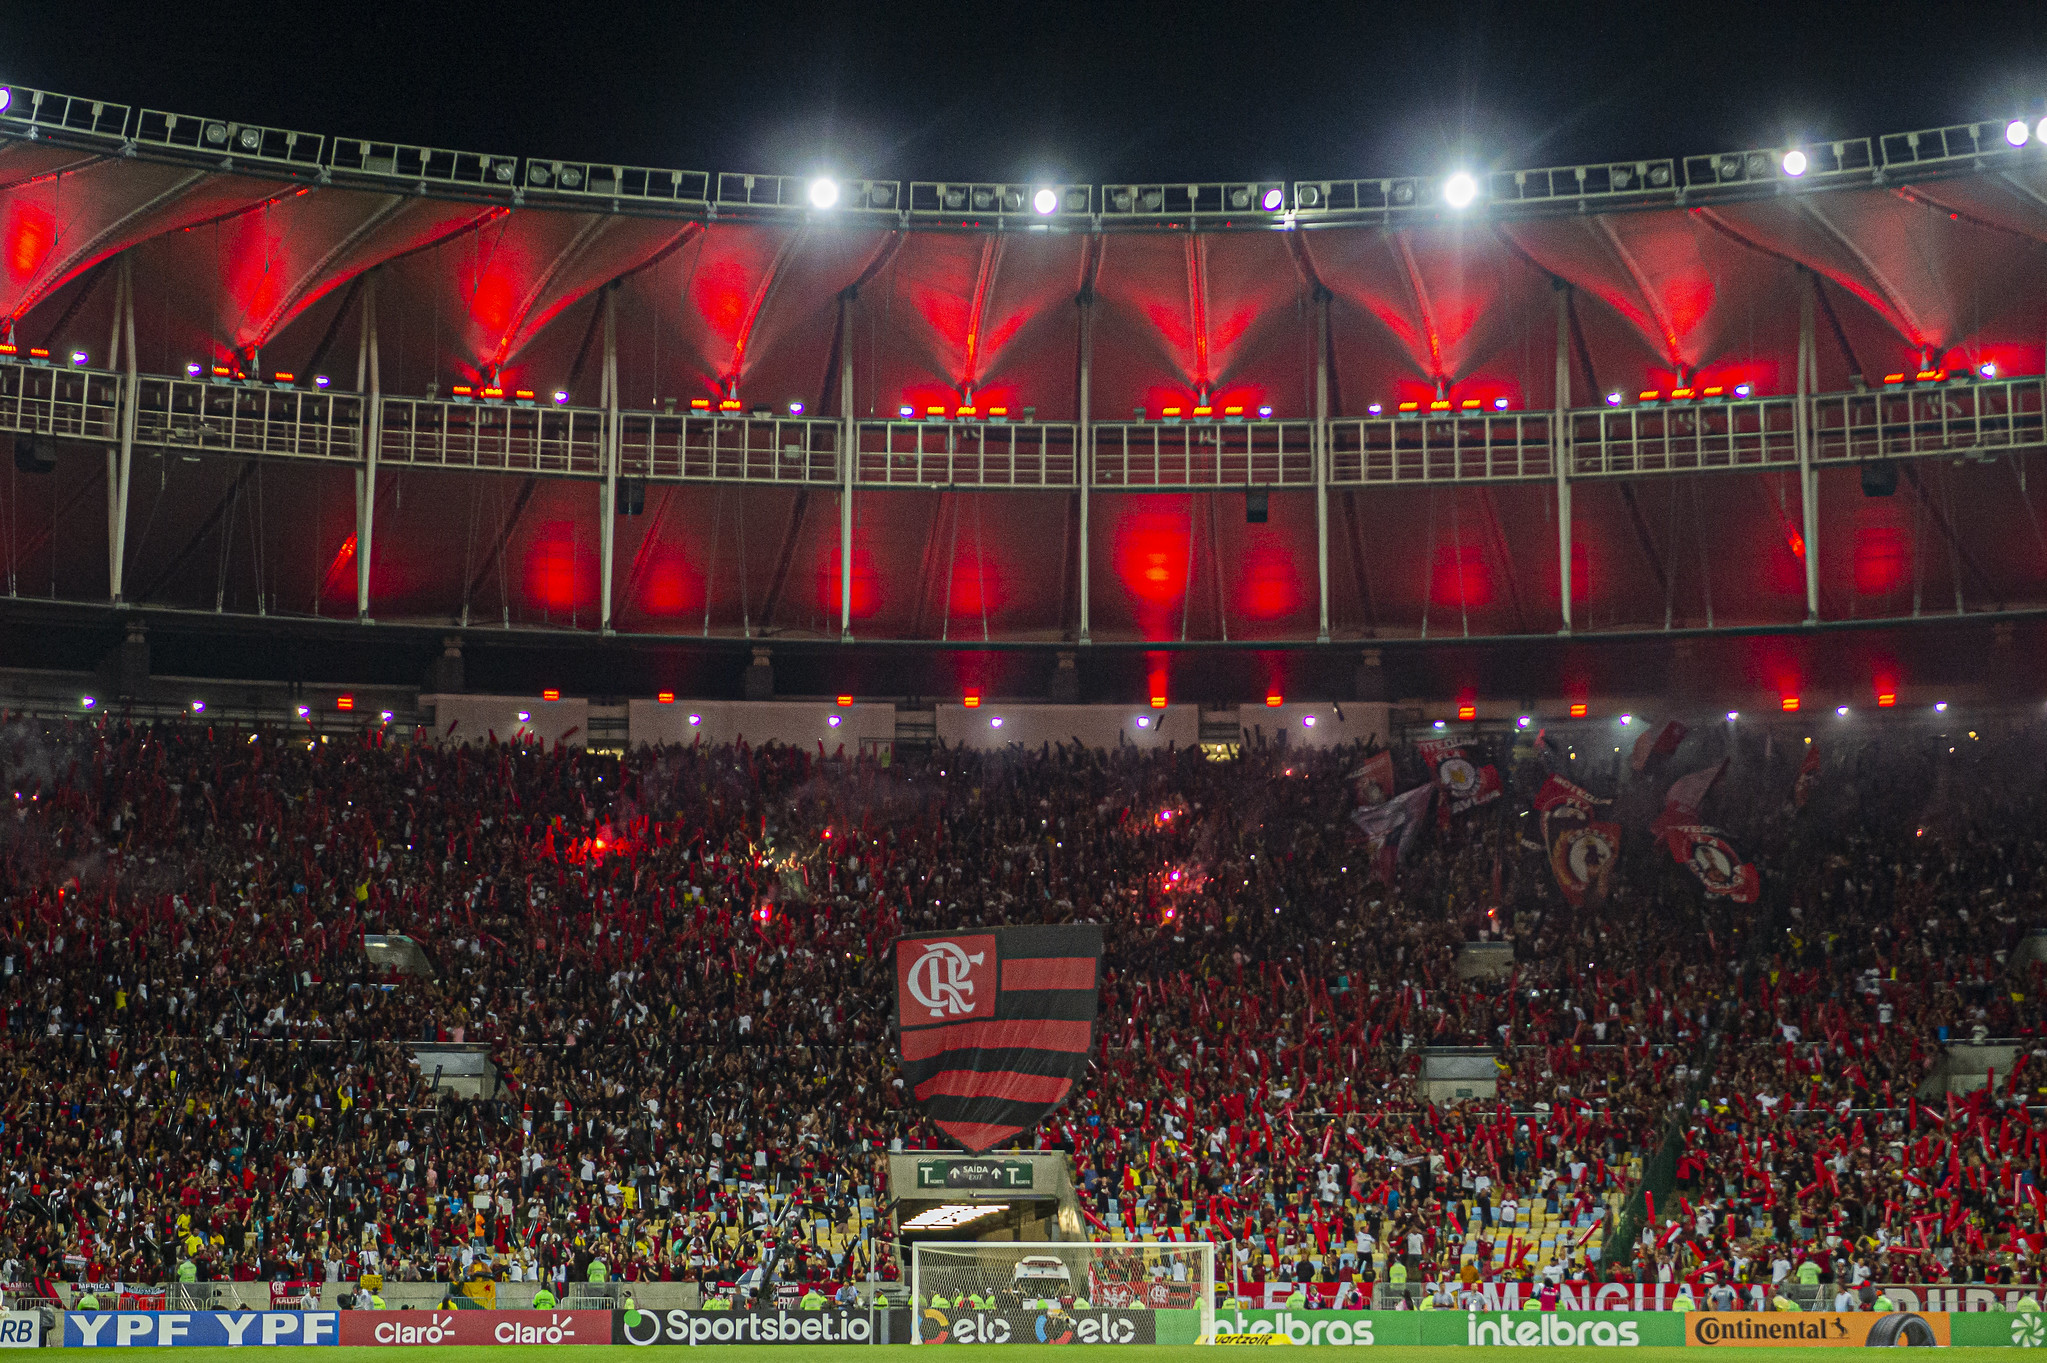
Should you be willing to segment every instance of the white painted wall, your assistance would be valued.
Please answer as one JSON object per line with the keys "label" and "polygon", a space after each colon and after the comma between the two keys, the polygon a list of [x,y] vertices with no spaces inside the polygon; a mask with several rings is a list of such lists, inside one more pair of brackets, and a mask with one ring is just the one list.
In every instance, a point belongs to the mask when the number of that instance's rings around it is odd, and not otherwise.
{"label": "white painted wall", "polygon": [[987,699],[976,709],[955,703],[936,706],[936,737],[948,745],[995,751],[1016,744],[1035,750],[1045,744],[1071,743],[1077,736],[1085,745],[1109,750],[1125,744],[1148,748],[1198,745],[1200,729],[1199,712],[1196,705],[1172,705],[1156,710],[1140,703],[1128,706],[1029,704],[1005,704]]}
{"label": "white painted wall", "polygon": [[821,741],[830,756],[843,744],[848,756],[859,754],[862,742],[892,744],[895,736],[895,707],[887,703],[859,703],[843,707],[828,699],[813,701],[694,701],[679,698],[671,703],[636,698],[628,703],[628,744],[685,745],[698,741],[713,745],[731,743],[743,737],[749,745],[758,746],[771,742],[811,748]]}
{"label": "white painted wall", "polygon": [[1389,742],[1391,705],[1383,703],[1344,703],[1288,703],[1275,707],[1249,704],[1238,709],[1238,720],[1246,745],[1255,745],[1261,735],[1269,745],[1283,733],[1289,747],[1328,748],[1376,738],[1382,746]]}
{"label": "white painted wall", "polygon": [[562,740],[575,747],[587,746],[590,702],[583,698],[567,697],[551,702],[532,697],[474,695],[422,694],[419,706],[434,713],[434,741],[445,745],[484,744],[493,732],[500,743],[523,737],[537,739],[549,748]]}

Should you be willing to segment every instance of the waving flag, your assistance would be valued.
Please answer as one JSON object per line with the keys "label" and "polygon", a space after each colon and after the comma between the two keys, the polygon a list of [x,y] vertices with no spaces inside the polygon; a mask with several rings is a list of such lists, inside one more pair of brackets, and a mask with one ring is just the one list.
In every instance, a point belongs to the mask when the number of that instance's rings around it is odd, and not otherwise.
{"label": "waving flag", "polygon": [[1497,768],[1489,764],[1480,766],[1471,761],[1459,739],[1430,739],[1416,743],[1417,750],[1428,764],[1436,782],[1443,788],[1445,802],[1438,813],[1444,819],[1499,798],[1503,791]]}
{"label": "waving flag", "polygon": [[1355,803],[1362,807],[1376,807],[1391,798],[1395,785],[1395,771],[1391,749],[1383,749],[1368,758],[1345,778],[1351,786]]}
{"label": "waving flag", "polygon": [[1435,790],[1434,785],[1423,785],[1372,808],[1354,810],[1351,817],[1361,836],[1365,839],[1381,880],[1391,885],[1395,866],[1406,853],[1425,819]]}
{"label": "waving flag", "polygon": [[1543,842],[1562,893],[1573,906],[1581,905],[1589,892],[1603,895],[1620,849],[1622,833],[1619,825],[1601,818],[1602,807],[1610,803],[1553,774],[1535,796],[1534,807],[1540,814]]}
{"label": "waving flag", "polygon": [[1094,1038],[1102,931],[1096,924],[992,928],[907,936],[896,941],[899,1042],[904,1082],[919,1109],[976,1155],[1030,1128],[1063,1104],[1086,1069]]}
{"label": "waving flag", "polygon": [[1707,794],[1728,765],[1725,760],[1673,782],[1666,795],[1665,808],[1651,827],[1672,858],[1692,871],[1709,895],[1726,897],[1742,903],[1754,903],[1760,895],[1760,876],[1753,864],[1745,863],[1722,832],[1704,823],[1699,814]]}

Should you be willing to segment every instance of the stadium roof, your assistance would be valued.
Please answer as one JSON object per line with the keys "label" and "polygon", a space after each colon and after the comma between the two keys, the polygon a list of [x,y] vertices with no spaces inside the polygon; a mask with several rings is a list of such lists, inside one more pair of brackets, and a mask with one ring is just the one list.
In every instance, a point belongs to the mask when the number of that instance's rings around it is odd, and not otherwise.
{"label": "stadium roof", "polygon": [[[53,475],[9,483],[8,572],[18,591],[92,603],[109,597],[108,447],[119,444],[117,314],[131,296],[141,407],[124,535],[124,597],[141,605],[353,617],[369,299],[383,404],[368,612],[379,620],[595,628],[605,522],[615,523],[612,624],[645,635],[839,637],[845,370],[857,433],[849,608],[860,639],[1054,642],[1079,633],[1083,579],[1093,640],[1314,642],[1326,570],[1330,639],[1552,635],[1563,616],[1554,409],[1568,374],[1572,623],[1577,632],[1778,626],[1949,613],[2000,612],[2047,605],[2047,544],[2035,505],[2047,332],[2047,149],[2004,145],[1999,124],[1812,148],[1806,175],[1784,174],[1784,151],[1485,176],[1468,211],[1447,207],[1440,178],[1202,186],[1057,186],[1043,215],[1033,186],[844,183],[832,209],[811,207],[808,181],[456,155],[140,112],[16,90],[0,135],[0,311],[19,350],[50,350],[50,372],[0,365],[0,427],[69,441]],[[642,514],[600,516],[607,329],[615,338],[621,475],[647,478]],[[1801,504],[1797,394],[1801,327],[1810,335],[1815,518]],[[1863,466],[1902,455],[1894,496],[1864,496]],[[1327,520],[1314,492],[1318,399],[1327,407]],[[1093,480],[1079,496],[1083,370],[1094,437]],[[1268,519],[1246,518],[1251,488],[1270,490]]]}

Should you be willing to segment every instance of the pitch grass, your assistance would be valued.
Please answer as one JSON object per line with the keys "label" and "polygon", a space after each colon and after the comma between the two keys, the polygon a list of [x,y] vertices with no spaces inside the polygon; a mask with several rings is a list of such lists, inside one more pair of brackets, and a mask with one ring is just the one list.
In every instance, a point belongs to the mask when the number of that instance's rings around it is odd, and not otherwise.
{"label": "pitch grass", "polygon": [[[1080,1356],[1101,1355],[1100,1363],[1162,1363],[1167,1359],[1232,1355],[1246,1363],[1274,1355],[1272,1350],[1225,1347],[1218,1349],[1184,1345],[929,1345],[916,1350],[910,1345],[695,1345],[650,1345],[644,1349],[621,1345],[430,1345],[417,1353],[452,1363],[624,1363],[624,1359],[703,1353],[725,1357],[756,1355],[762,1363],[985,1363],[1076,1363]],[[1484,1353],[1525,1357],[1535,1353],[1551,1363],[1588,1363],[1621,1355],[1651,1363],[1701,1363],[1700,1355],[1728,1363],[1823,1363],[1827,1351],[1807,1349],[1451,1349],[1446,1360],[1444,1347],[1288,1347],[1276,1356],[1291,1363],[1336,1363],[1342,1358],[1364,1363],[1451,1363],[1451,1359]],[[414,1349],[335,1349],[320,1349],[311,1363],[401,1363]],[[305,1353],[304,1349],[248,1347],[241,1349],[178,1349],[175,1363],[222,1363],[252,1353]],[[2010,1349],[1948,1349],[1940,1363],[1996,1363],[2013,1355]]]}

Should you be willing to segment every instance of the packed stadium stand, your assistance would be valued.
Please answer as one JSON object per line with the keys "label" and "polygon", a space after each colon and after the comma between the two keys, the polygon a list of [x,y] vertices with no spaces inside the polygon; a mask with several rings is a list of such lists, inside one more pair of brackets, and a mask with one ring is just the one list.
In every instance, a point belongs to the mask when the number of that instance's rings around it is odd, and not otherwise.
{"label": "packed stadium stand", "polygon": [[1495,1304],[1509,1283],[1677,1285],[1745,1308],[1886,1284],[2037,1285],[2047,1265],[2047,911],[2047,533],[2031,489],[2047,452],[2047,125],[1999,121],[1797,147],[1476,175],[1173,186],[954,184],[652,170],[332,138],[0,85],[0,748],[0,1290],[14,1306],[113,1284],[126,1305],[365,1292],[434,1307],[445,1285],[611,1303],[618,1281],[679,1308],[803,1282],[900,1302],[915,1264],[918,1154],[958,1151],[902,1082],[893,943],[960,927],[1098,924],[1105,939],[1085,1081],[1007,1153],[1048,1160],[1068,1243],[1213,1243],[1224,1295],[1388,1307]]}
{"label": "packed stadium stand", "polygon": [[[1022,1144],[1070,1152],[1092,1239],[1209,1239],[1223,1248],[1226,1279],[1417,1284],[1471,1268],[1486,1278],[1700,1275],[1766,1283],[1811,1258],[1827,1278],[2035,1282],[2040,1266],[2039,950],[2043,728],[2032,715],[1826,733],[1816,763],[1794,724],[1703,726],[1669,760],[1729,761],[1709,812],[1766,874],[1758,904],[1708,896],[1636,826],[1605,895],[1567,903],[1532,827],[1531,796],[1554,769],[1636,804],[1666,781],[1566,733],[1476,735],[1470,751],[1500,764],[1506,796],[1424,830],[1403,862],[1373,859],[1349,817],[1361,751],[1250,747],[1232,762],[1189,751],[936,752],[886,763],[782,747],[637,748],[622,759],[533,743],[448,747],[374,726],[338,740],[226,724],[10,721],[0,756],[13,816],[0,832],[8,1089],[0,1103],[10,1184],[0,1278],[130,1281],[314,1279],[582,1278],[592,1256],[623,1278],[733,1283],[772,1251],[782,1276],[830,1282],[898,1278],[886,1152],[944,1146],[894,1080],[885,953],[898,932],[981,922],[1099,921],[1109,935],[1098,1042],[1085,1092]],[[1421,1093],[1426,1057],[1450,1047],[1484,1050],[1497,1095],[1432,1104]],[[421,1056],[482,1046],[491,1082],[458,1097]],[[1992,1039],[2004,1050],[1987,1083],[1947,1085],[1952,1042]],[[1510,943],[1507,976],[1460,975],[1462,950]],[[373,961],[364,940],[411,939],[419,955]],[[1425,778],[1413,745],[1398,745],[1401,785]],[[1624,1268],[1598,1253],[1624,1227],[1634,1249]]]}

